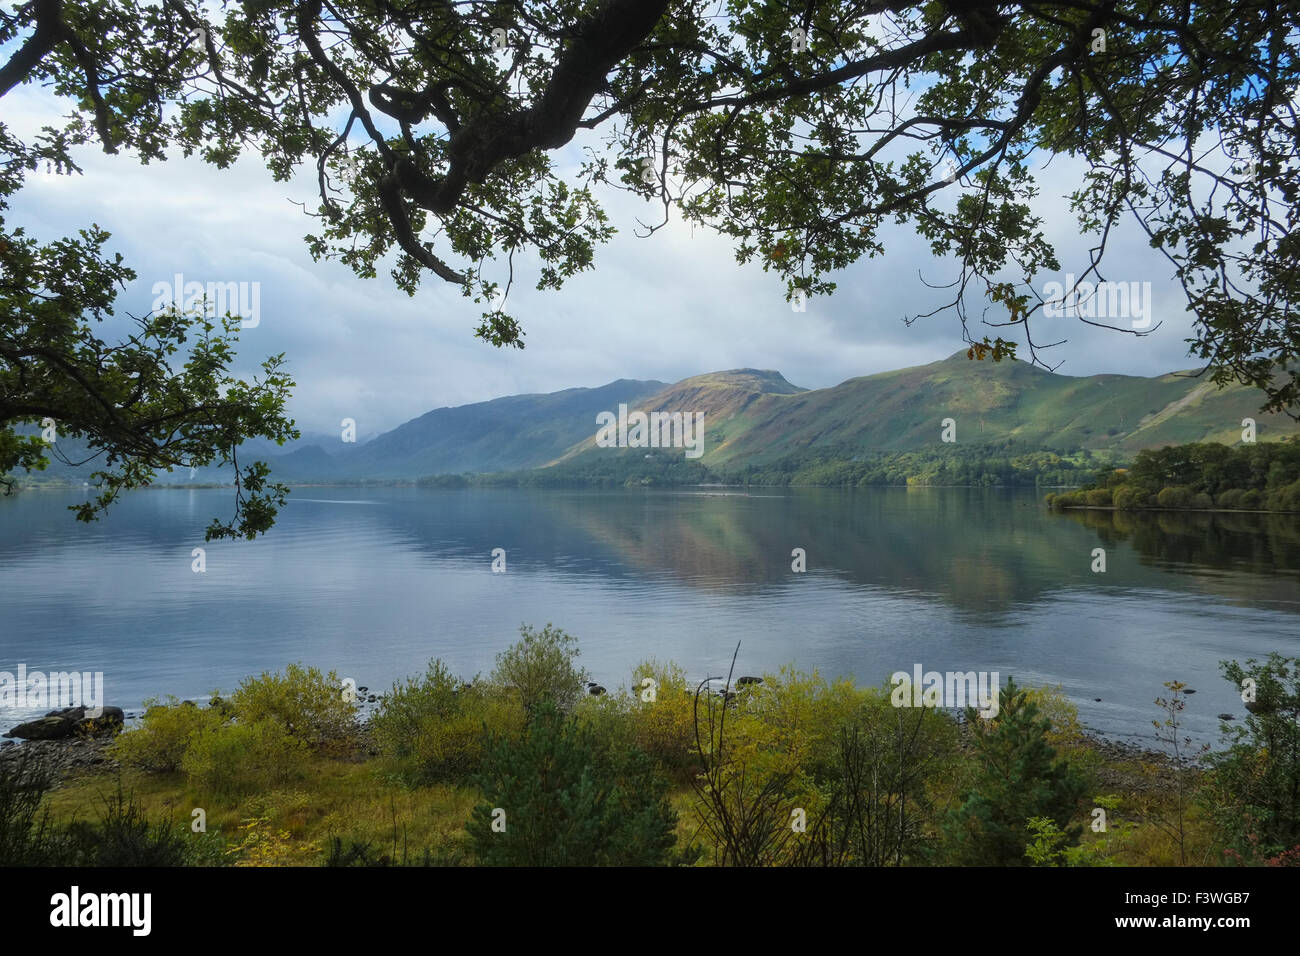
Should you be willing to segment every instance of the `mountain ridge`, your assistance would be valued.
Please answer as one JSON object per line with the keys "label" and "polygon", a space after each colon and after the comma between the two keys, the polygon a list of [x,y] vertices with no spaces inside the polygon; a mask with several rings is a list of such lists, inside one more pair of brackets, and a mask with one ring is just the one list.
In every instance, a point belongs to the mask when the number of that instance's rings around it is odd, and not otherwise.
{"label": "mountain ridge", "polygon": [[[1244,418],[1255,419],[1259,441],[1300,434],[1300,424],[1284,415],[1260,413],[1261,392],[1238,384],[1221,389],[1186,369],[1149,377],[1110,373],[1071,377],[1019,361],[972,360],[963,349],[935,362],[853,377],[828,388],[810,389],[792,384],[779,371],[746,367],[698,374],[673,383],[621,378],[602,386],[517,395],[430,410],[361,444],[316,440],[278,454],[270,449],[249,449],[268,462],[277,481],[413,480],[434,475],[481,474],[538,469],[584,462],[591,456],[619,454],[624,450],[597,447],[597,413],[628,411],[704,414],[704,466],[746,467],[833,449],[876,455],[942,448],[943,422],[952,419],[957,445],[1009,443],[1037,450],[1101,449],[1123,457],[1145,448],[1196,441],[1239,442]],[[161,481],[212,481],[229,477],[217,469],[201,469],[192,477],[180,470]],[[671,456],[673,449],[645,449],[646,456]]]}

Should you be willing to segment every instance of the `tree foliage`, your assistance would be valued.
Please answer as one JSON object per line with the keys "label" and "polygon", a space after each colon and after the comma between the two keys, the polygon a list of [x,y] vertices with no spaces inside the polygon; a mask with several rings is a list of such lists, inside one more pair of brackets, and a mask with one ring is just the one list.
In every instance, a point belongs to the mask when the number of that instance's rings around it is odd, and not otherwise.
{"label": "tree foliage", "polygon": [[1284,439],[1280,441],[1245,444],[1232,447],[1217,443],[1192,443],[1139,451],[1127,469],[1104,468],[1078,491],[1049,496],[1054,507],[1091,506],[1111,506],[1124,510],[1148,508],[1300,511],[1300,440]]}
{"label": "tree foliage", "polygon": [[1213,778],[1208,797],[1226,850],[1243,862],[1257,863],[1300,847],[1300,661],[1272,652],[1265,661],[1221,662],[1223,675],[1245,699],[1248,712],[1242,725],[1221,725],[1227,748],[1212,755]]}
{"label": "tree foliage", "polygon": [[[447,3],[440,0],[228,0],[210,7],[193,0],[28,0],[0,19],[0,40],[23,41],[0,70],[0,95],[19,82],[46,82],[73,102],[73,118],[31,154],[73,169],[67,147],[86,141],[156,159],[172,144],[222,167],[255,150],[279,180],[305,165],[315,169],[319,195],[311,254],[340,259],[365,277],[385,266],[408,293],[430,274],[487,303],[477,335],[497,345],[522,345],[523,328],[502,308],[520,252],[536,256],[538,288],[556,288],[595,262],[595,249],[614,232],[596,195],[602,185],[626,189],[662,207],[648,233],[675,214],[731,238],[739,262],[755,261],[786,280],[788,295],[829,293],[835,271],[884,252],[882,226],[906,222],[956,267],[949,288],[974,358],[1013,356],[1021,343],[1036,361],[1047,343],[1029,328],[1050,303],[1039,279],[1061,269],[1038,206],[1035,166],[1066,156],[1084,170],[1070,212],[1094,246],[1075,270],[1079,283],[1102,280],[1105,249],[1120,221],[1129,216],[1168,263],[1196,319],[1190,348],[1220,383],[1236,380],[1262,388],[1268,409],[1290,409],[1300,397],[1294,300],[1297,290],[1297,10],[1256,0],[1073,0],[1069,3],[881,0],[805,3],[686,0],[581,0]],[[982,297],[994,310],[982,320],[1021,341],[972,334],[967,307]],[[1152,329],[1111,326],[1137,336]]]}
{"label": "tree foliage", "polygon": [[1082,827],[1069,824],[1087,787],[1080,773],[1060,758],[1047,739],[1052,722],[1039,714],[1038,706],[1010,680],[1000,692],[998,716],[982,720],[974,708],[968,708],[967,717],[980,766],[972,786],[944,823],[953,863],[965,865],[1026,865],[1026,848],[1035,840],[1029,821],[1050,819],[1070,845],[1077,843]]}
{"label": "tree foliage", "polygon": [[631,747],[603,747],[593,734],[560,712],[548,698],[539,705],[523,739],[504,738],[493,741],[479,781],[485,801],[476,806],[467,828],[478,856],[484,864],[513,866],[660,865],[667,861],[675,842],[676,815],[667,799],[668,785],[647,755]]}

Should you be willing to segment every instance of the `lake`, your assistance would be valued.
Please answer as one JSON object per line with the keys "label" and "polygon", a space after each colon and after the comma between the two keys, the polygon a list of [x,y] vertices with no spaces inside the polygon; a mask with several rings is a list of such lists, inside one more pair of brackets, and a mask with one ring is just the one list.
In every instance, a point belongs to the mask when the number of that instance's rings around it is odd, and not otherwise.
{"label": "lake", "polygon": [[[103,671],[106,702],[132,709],[154,694],[205,700],[214,689],[229,691],[245,676],[301,660],[380,691],[439,656],[465,677],[490,671],[496,654],[516,639],[520,625],[553,623],[577,637],[591,677],[613,689],[645,658],[674,659],[694,678],[725,674],[737,641],[741,642],[737,675],[771,671],[784,664],[881,685],[898,670],[991,671],[1025,684],[1059,684],[1078,705],[1084,724],[1108,735],[1149,739],[1163,681],[1180,679],[1198,692],[1187,701],[1188,730],[1197,738],[1214,739],[1219,711],[1244,716],[1240,698],[1218,673],[1220,659],[1300,654],[1300,515],[1048,513],[1035,491],[989,489],[540,491],[298,487],[270,534],[254,542],[203,542],[203,529],[214,516],[229,517],[229,490],[149,490],[127,494],[96,525],[79,524],[65,508],[85,495],[73,490],[28,491],[0,500],[0,671]],[[34,715],[30,710],[0,709],[0,731]],[[807,572],[792,571],[794,548],[806,551]],[[492,551],[505,549],[506,572],[492,572]],[[206,571],[192,571],[195,547],[205,548]],[[1096,548],[1105,548],[1106,572],[1092,572]]]}

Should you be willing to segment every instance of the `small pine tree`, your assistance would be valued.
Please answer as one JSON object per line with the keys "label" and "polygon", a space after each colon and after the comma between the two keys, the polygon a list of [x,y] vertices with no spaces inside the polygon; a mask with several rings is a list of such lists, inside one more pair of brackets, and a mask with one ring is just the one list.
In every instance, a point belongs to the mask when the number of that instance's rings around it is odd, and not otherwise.
{"label": "small pine tree", "polygon": [[967,712],[980,765],[974,784],[962,796],[962,803],[950,812],[944,824],[945,842],[953,863],[964,865],[1027,865],[1026,848],[1035,840],[1028,823],[1031,819],[1050,820],[1063,836],[1062,845],[1077,845],[1083,827],[1070,825],[1087,785],[1077,770],[1057,758],[1057,752],[1048,741],[1051,720],[1040,716],[1038,706],[1010,680],[1000,693],[998,717],[983,721],[972,707]]}
{"label": "small pine tree", "polygon": [[490,742],[479,782],[485,801],[475,807],[467,829],[480,862],[488,865],[525,866],[663,865],[675,844],[676,815],[667,801],[667,783],[656,771],[651,758],[632,747],[603,748],[591,733],[558,711],[548,697],[537,706],[527,732],[520,739],[498,738]]}

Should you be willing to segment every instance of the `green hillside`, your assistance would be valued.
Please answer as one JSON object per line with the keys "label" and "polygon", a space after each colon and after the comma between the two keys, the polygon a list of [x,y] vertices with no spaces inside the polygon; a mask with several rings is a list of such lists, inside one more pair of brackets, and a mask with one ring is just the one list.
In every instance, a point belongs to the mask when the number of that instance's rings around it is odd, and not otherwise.
{"label": "green hillside", "polygon": [[[1142,448],[1197,441],[1238,442],[1243,418],[1255,418],[1259,441],[1300,433],[1300,426],[1287,416],[1259,414],[1260,393],[1243,385],[1220,390],[1202,379],[1176,373],[1150,378],[1118,375],[1064,376],[1021,362],[970,361],[962,351],[940,362],[853,379],[828,389],[798,390],[773,373],[731,372],[696,377],[669,387],[645,402],[644,410],[705,412],[706,442],[702,464],[732,468],[766,463],[814,452],[854,450],[864,453],[942,450],[942,420],[953,418],[957,445],[997,445],[1010,442],[1021,448],[1086,449],[1130,455]],[[587,440],[566,457],[610,452]]]}
{"label": "green hillside", "polygon": [[[294,482],[380,480],[406,480],[437,475],[508,474],[544,469],[532,481],[563,483],[577,476],[616,483],[643,473],[652,482],[678,483],[744,474],[757,481],[781,474],[798,483],[820,484],[846,461],[854,464],[856,479],[892,483],[902,471],[935,483],[1073,481],[1077,472],[1103,460],[1130,459],[1140,449],[1198,442],[1240,443],[1242,419],[1254,418],[1259,442],[1300,434],[1300,424],[1285,416],[1260,414],[1261,392],[1241,385],[1222,389],[1184,372],[1150,378],[1109,374],[1081,377],[1059,375],[1023,362],[971,361],[963,351],[936,363],[851,379],[828,389],[803,390],[772,370],[739,369],[694,376],[673,384],[622,379],[597,388],[574,388],[548,394],[516,395],[470,405],[433,410],[363,444],[343,444],[335,438],[302,440],[278,453],[256,448],[279,480]],[[597,448],[597,413],[616,412],[621,404],[630,411],[704,413],[704,453],[686,462],[678,449]],[[193,477],[181,469],[161,481],[228,481],[228,473],[203,468]],[[82,478],[97,465],[76,468],[54,463],[43,478]],[[945,418],[955,422],[955,445],[940,440]],[[1059,462],[1033,457],[1047,451],[1067,455]],[[60,448],[74,453],[85,449],[69,439]]]}

